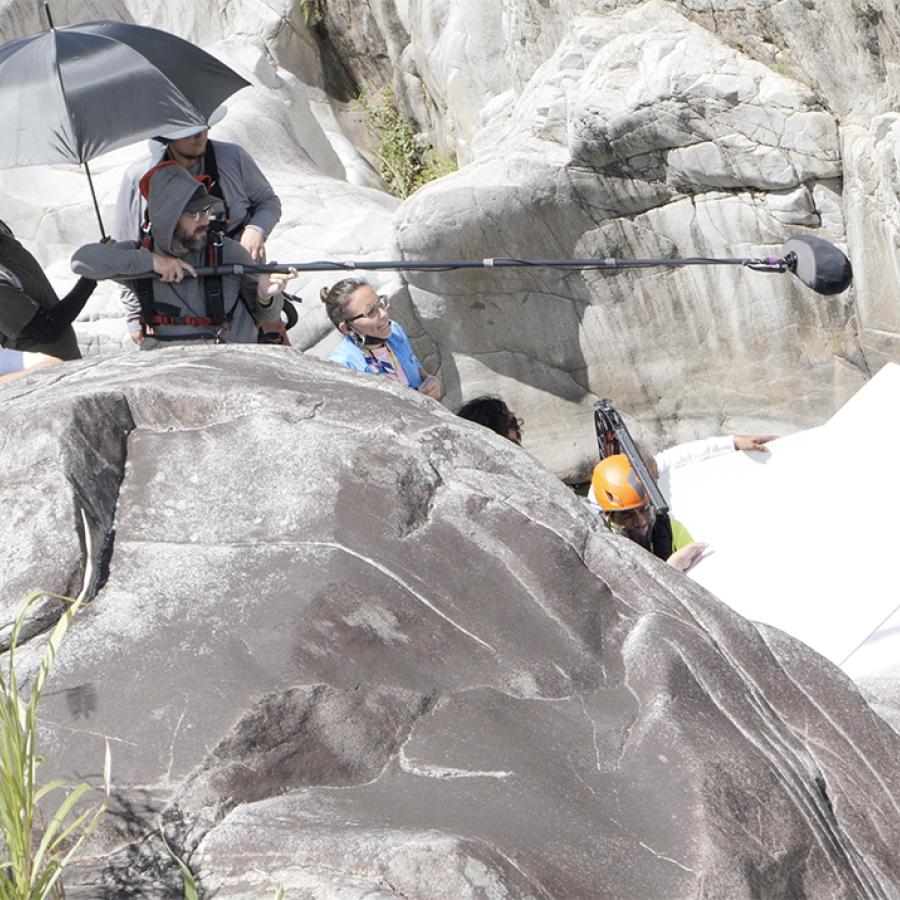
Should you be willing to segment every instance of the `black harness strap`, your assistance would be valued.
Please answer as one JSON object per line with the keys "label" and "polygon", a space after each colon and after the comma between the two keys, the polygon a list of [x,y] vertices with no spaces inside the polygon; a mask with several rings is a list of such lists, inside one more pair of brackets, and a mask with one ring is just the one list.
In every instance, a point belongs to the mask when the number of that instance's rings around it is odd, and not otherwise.
{"label": "black harness strap", "polygon": [[212,140],[207,140],[204,158],[204,173],[212,180],[207,192],[221,200],[225,208],[226,222],[229,217],[229,211],[227,202],[223,194],[220,182],[214,144]]}
{"label": "black harness strap", "polygon": [[[224,307],[223,275],[202,276],[206,316],[178,316],[179,309],[168,304],[154,301],[153,278],[131,279],[130,284],[140,303],[140,322],[144,333],[152,332],[155,327],[162,325],[183,325],[200,328],[220,327],[230,323],[241,296],[226,314]],[[221,238],[215,243],[209,244],[207,248],[207,259],[221,264],[222,244]],[[152,234],[148,233],[142,243],[142,248],[152,251],[153,247]]]}
{"label": "black harness strap", "polygon": [[225,210],[225,222],[224,235],[238,241],[251,216],[248,210],[241,222],[232,222],[230,209],[222,191],[213,140],[208,140],[204,157],[204,173],[212,179],[212,184],[208,192],[221,200]]}
{"label": "black harness strap", "polygon": [[152,332],[153,319],[155,314],[153,304],[153,279],[149,278],[143,278],[139,279],[132,279],[130,282],[131,287],[138,299],[140,307],[140,322],[142,332],[147,333],[148,326]]}
{"label": "black harness strap", "polygon": [[[223,280],[220,276],[210,279],[204,277],[204,288],[207,314],[217,326],[224,324],[226,320],[224,305]],[[210,265],[221,265],[222,259],[223,239],[221,235],[217,235],[215,240],[207,243],[207,260]],[[229,321],[234,309],[229,312]]]}
{"label": "black harness strap", "polygon": [[651,548],[654,555],[663,561],[667,560],[673,551],[673,533],[670,518],[667,513],[658,513],[651,534]]}

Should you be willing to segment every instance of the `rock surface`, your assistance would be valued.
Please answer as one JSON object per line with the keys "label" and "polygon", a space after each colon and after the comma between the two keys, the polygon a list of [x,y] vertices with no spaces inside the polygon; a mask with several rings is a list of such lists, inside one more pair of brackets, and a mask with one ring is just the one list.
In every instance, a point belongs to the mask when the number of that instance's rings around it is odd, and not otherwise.
{"label": "rock surface", "polygon": [[[110,737],[117,802],[67,886],[70,897],[174,896],[178,877],[153,834],[158,815],[211,896],[271,899],[280,884],[291,898],[398,898],[897,897],[900,880],[900,739],[835,668],[778,631],[760,633],[694,584],[606,531],[570,492],[522,450],[405,389],[276,348],[174,349],[66,364],[0,387],[0,431],[4,436],[1,539],[7,549],[0,574],[3,622],[9,622],[26,587],[72,592],[83,576],[85,539],[78,523],[83,508],[100,562],[92,600],[67,635],[42,704],[44,776],[85,777],[98,772],[106,735]],[[23,671],[35,665],[41,642],[32,636],[21,652]],[[58,611],[48,606],[32,622],[32,634],[46,628]]]}

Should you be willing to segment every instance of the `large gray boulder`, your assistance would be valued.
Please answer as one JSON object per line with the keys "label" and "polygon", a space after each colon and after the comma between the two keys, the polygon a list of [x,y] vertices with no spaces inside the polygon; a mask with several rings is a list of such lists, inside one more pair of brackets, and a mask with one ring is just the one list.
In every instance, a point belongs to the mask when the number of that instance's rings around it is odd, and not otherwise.
{"label": "large gray boulder", "polygon": [[[64,365],[0,386],[2,448],[0,610],[8,623],[26,587],[72,593],[82,584],[88,544],[97,560],[91,602],[75,620],[58,657],[41,709],[42,776],[90,777],[100,769],[105,736],[111,741],[116,802],[66,886],[72,897],[174,896],[179,877],[154,834],[159,818],[211,897],[271,898],[280,884],[291,898],[461,898],[897,897],[900,880],[900,739],[837,669],[780,632],[761,633],[685,578],[602,528],[589,510],[526,452],[406,389],[277,348],[170,349]],[[47,602],[31,620],[20,663],[25,673],[37,663],[41,636],[60,609]]]}

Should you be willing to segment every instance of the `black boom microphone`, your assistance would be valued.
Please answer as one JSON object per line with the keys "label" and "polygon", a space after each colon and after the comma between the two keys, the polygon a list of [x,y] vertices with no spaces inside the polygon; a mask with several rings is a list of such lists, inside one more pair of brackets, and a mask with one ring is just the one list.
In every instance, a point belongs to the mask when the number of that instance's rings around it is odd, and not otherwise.
{"label": "black boom microphone", "polygon": [[819,294],[832,295],[841,293],[848,288],[852,280],[852,269],[849,259],[836,247],[824,239],[811,235],[800,235],[788,240],[783,246],[783,253],[786,267],[806,285]]}
{"label": "black boom microphone", "polygon": [[242,274],[246,272],[286,272],[291,268],[299,272],[330,271],[342,272],[363,271],[446,271],[467,269],[534,268],[589,270],[620,270],[659,267],[714,266],[739,266],[756,271],[775,273],[791,272],[815,292],[826,295],[836,294],[846,290],[852,280],[852,270],[849,260],[838,248],[824,239],[810,235],[801,235],[790,239],[783,245],[783,257],[743,258],[717,258],[707,257],[628,259],[604,258],[572,259],[536,259],[494,258],[462,260],[403,260],[317,261],[300,263],[235,264],[196,269],[198,275]]}

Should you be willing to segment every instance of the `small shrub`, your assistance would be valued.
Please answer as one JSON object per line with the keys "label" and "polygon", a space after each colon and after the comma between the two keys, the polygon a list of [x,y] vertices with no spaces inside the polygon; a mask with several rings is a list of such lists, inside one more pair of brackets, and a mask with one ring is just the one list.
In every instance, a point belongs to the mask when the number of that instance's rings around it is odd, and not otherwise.
{"label": "small shrub", "polygon": [[[98,808],[74,815],[75,806],[91,788],[86,782],[70,790],[58,779],[38,789],[36,775],[43,758],[37,753],[37,708],[49,673],[71,621],[84,599],[57,598],[70,604],[51,632],[27,700],[22,695],[15,667],[15,653],[23,624],[29,608],[45,594],[33,591],[26,599],[14,623],[5,677],[0,671],[0,828],[5,844],[5,856],[0,863],[0,900],[38,900],[63,896],[61,876],[65,867],[92,831],[105,811],[109,797],[110,753],[107,741],[104,771],[105,798]],[[38,839],[41,801],[61,790],[67,793]]]}
{"label": "small shrub", "polygon": [[424,184],[458,169],[455,158],[441,156],[429,143],[419,140],[397,110],[393,93],[390,88],[386,88],[374,98],[361,95],[358,101],[366,114],[368,127],[377,141],[376,156],[379,172],[389,191],[399,198],[404,199]]}
{"label": "small shrub", "polygon": [[316,26],[323,22],[325,18],[325,8],[326,0],[295,0],[295,3],[299,6],[305,22],[308,26]]}

